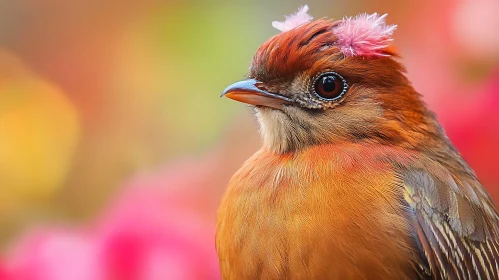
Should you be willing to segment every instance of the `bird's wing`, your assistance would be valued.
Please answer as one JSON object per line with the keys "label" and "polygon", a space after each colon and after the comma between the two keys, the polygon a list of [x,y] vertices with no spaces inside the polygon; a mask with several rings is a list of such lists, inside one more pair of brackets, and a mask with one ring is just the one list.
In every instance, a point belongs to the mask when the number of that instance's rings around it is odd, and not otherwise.
{"label": "bird's wing", "polygon": [[422,278],[427,279],[499,279],[499,219],[492,201],[470,169],[458,170],[446,167],[442,164],[431,164],[423,166],[405,169],[399,173],[405,192],[404,198],[408,205],[411,216],[415,239],[418,244],[421,262],[419,264]]}

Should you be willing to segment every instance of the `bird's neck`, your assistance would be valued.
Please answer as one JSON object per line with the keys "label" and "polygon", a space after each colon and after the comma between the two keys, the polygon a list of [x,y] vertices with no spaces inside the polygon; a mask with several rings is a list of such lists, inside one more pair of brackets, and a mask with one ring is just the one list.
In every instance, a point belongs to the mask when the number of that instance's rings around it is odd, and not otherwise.
{"label": "bird's neck", "polygon": [[[379,144],[389,146],[395,146],[418,151],[441,149],[452,150],[452,145],[447,138],[444,131],[431,111],[427,110],[421,102],[421,110],[415,110],[414,107],[406,111],[394,111],[384,110],[382,116],[372,114],[376,121],[361,120],[357,123],[352,121],[346,125],[347,121],[341,120],[334,124],[334,118],[328,119],[329,123],[323,120],[317,120],[304,122],[290,114],[279,110],[267,109],[259,109],[256,113],[260,126],[260,131],[265,149],[277,154],[282,154],[299,151],[312,146],[345,143],[362,143]],[[365,112],[363,117],[368,117],[369,113]]]}

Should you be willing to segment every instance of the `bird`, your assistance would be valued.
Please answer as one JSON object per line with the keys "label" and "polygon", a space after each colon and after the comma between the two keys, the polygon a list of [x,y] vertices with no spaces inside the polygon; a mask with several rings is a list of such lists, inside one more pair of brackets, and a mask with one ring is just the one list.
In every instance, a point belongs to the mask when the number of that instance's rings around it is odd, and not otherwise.
{"label": "bird", "polygon": [[229,279],[499,279],[499,217],[494,203],[471,168],[450,141],[436,117],[412,85],[393,42],[393,33],[397,26],[386,23],[386,14],[361,14],[336,20],[324,18],[313,20],[306,5],[282,22],[273,22],[273,26],[281,31],[260,46],[252,59],[247,77],[227,87],[221,96],[248,104],[254,110],[260,129],[262,147],[242,165],[230,180],[219,205],[215,240],[222,278]]}

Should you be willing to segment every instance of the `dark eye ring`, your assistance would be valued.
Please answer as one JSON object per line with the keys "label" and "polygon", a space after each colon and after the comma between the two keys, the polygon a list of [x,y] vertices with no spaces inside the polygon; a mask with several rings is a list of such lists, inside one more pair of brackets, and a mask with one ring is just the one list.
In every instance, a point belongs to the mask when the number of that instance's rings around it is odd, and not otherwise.
{"label": "dark eye ring", "polygon": [[312,91],[320,99],[326,101],[333,101],[338,99],[342,97],[346,92],[348,88],[346,81],[342,76],[335,72],[326,72],[321,74],[315,78]]}

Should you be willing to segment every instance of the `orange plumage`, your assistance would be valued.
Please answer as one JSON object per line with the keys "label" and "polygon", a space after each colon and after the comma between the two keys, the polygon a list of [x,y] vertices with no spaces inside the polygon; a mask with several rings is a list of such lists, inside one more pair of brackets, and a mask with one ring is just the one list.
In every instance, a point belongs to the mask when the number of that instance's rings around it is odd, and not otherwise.
{"label": "orange plumage", "polygon": [[[219,209],[216,243],[223,279],[499,279],[499,219],[493,203],[469,167],[449,141],[441,127],[410,84],[390,45],[364,44],[371,39],[369,34],[355,34],[363,28],[374,28],[373,34],[384,36],[394,29],[384,25],[384,17],[375,16],[338,21],[321,20],[301,24],[273,37],[259,48],[252,62],[248,80],[234,84],[226,89],[224,96],[253,105],[261,127],[263,146],[232,178]],[[390,38],[375,39],[371,42],[387,42]]]}

